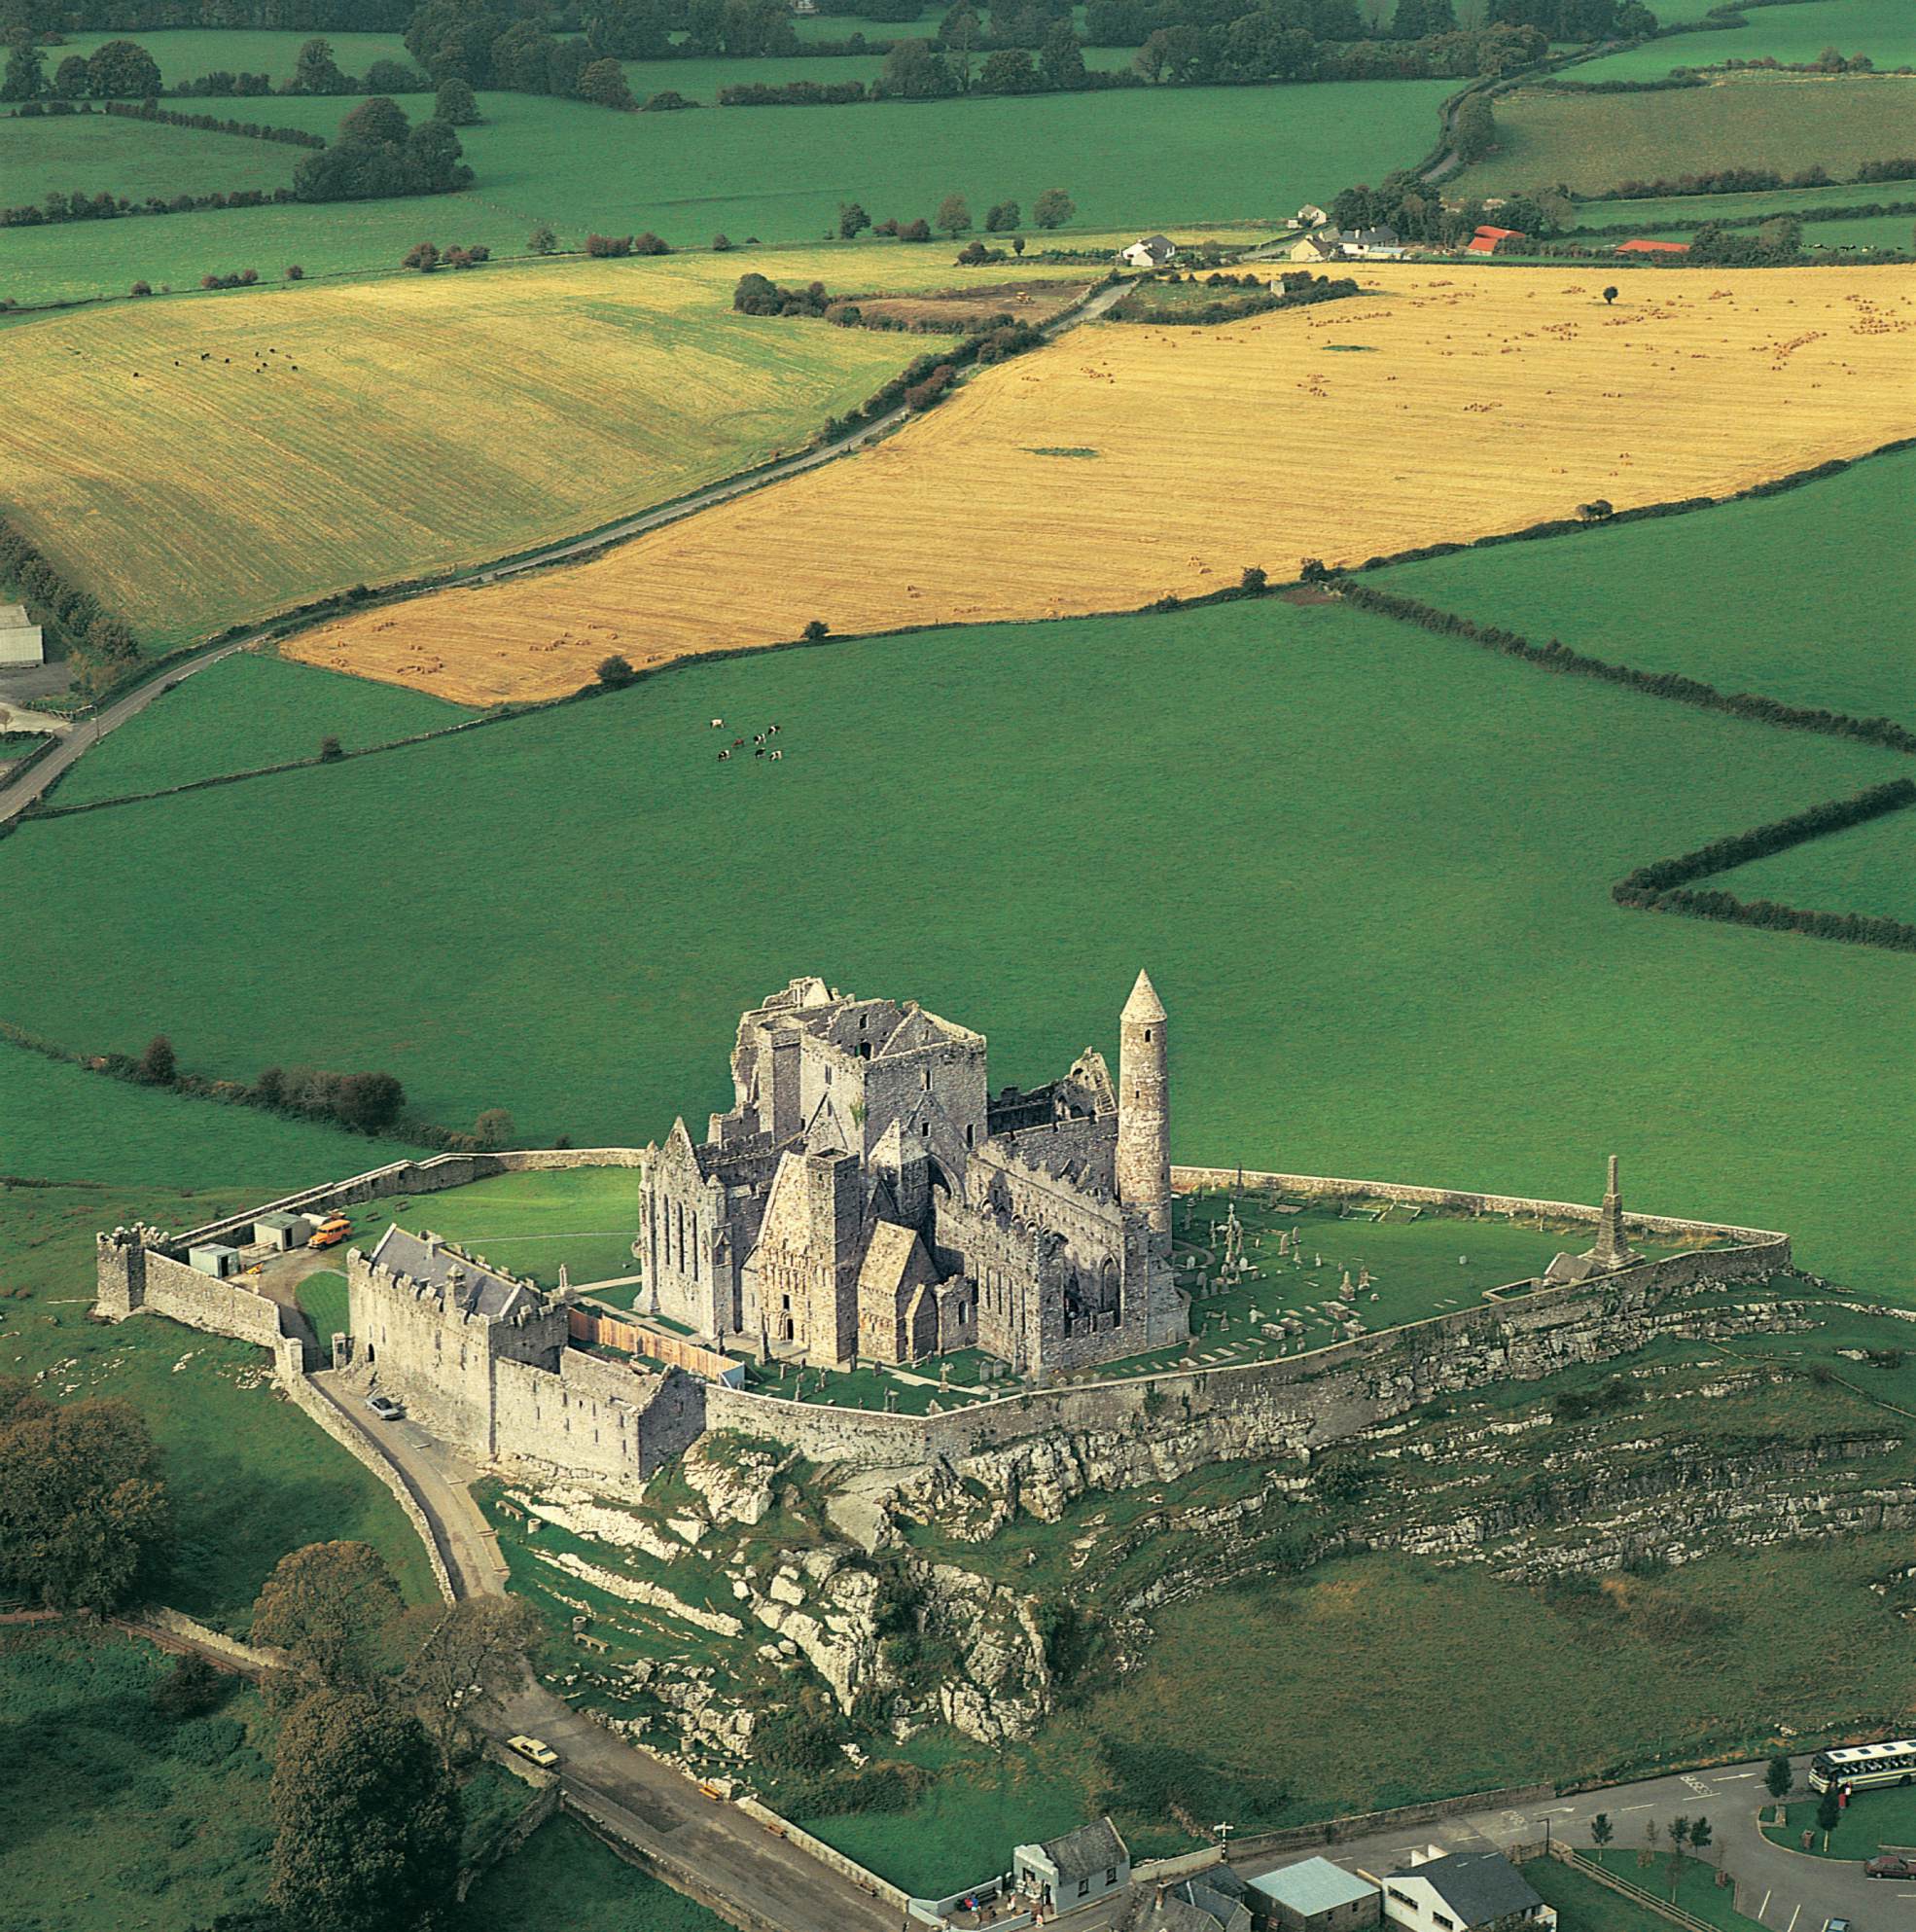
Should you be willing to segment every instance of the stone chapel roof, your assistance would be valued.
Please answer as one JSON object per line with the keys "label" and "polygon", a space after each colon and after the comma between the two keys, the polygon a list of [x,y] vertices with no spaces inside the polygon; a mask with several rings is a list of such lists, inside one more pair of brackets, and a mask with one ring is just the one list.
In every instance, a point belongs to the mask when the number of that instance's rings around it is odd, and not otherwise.
{"label": "stone chapel roof", "polygon": [[538,1295],[523,1284],[438,1241],[429,1241],[391,1224],[373,1250],[372,1261],[444,1292],[452,1284],[453,1270],[458,1270],[457,1304],[464,1312],[499,1319],[540,1306]]}

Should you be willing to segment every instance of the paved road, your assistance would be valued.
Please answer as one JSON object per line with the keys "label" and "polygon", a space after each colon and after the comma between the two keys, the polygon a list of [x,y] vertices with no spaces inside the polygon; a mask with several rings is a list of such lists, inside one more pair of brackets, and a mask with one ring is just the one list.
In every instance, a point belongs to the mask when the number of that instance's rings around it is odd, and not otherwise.
{"label": "paved road", "polygon": [[[729,1806],[704,1798],[692,1781],[623,1741],[536,1682],[529,1682],[491,1728],[497,1737],[527,1732],[548,1741],[562,1758],[561,1779],[568,1801],[610,1825],[628,1843],[695,1871],[702,1884],[785,1932],[897,1932],[898,1914],[843,1878],[783,1842]],[[496,1539],[466,1486],[477,1472],[412,1423],[381,1424],[365,1410],[359,1383],[329,1372],[313,1377],[314,1385],[385,1452],[409,1485],[427,1517],[459,1594],[504,1593],[507,1572]]]}
{"label": "paved road", "polygon": [[[433,589],[490,584],[598,550],[686,519],[764,486],[820,466],[861,448],[897,428],[910,413],[902,405],[837,443],[810,448],[748,474],[727,479],[694,494],[621,520],[589,535],[554,543],[511,561],[451,573]],[[102,737],[138,714],[183,679],[269,636],[275,626],[270,622],[186,660],[114,701],[94,718],[83,723],[19,777],[0,787],[0,826],[45,796],[49,787]],[[1095,291],[1082,304],[1042,325],[1042,333],[1053,337],[1101,316],[1127,291],[1127,282]]]}
{"label": "paved road", "polygon": [[[1857,1932],[1891,1932],[1916,1927],[1916,1884],[1866,1880],[1860,1865],[1816,1858],[1770,1844],[1756,1828],[1758,1805],[1767,1801],[1763,1777],[1767,1765],[1757,1762],[1640,1781],[1519,1809],[1476,1813],[1352,1840],[1322,1851],[1343,1867],[1376,1876],[1414,1847],[1435,1843],[1453,1850],[1487,1842],[1503,1846],[1533,1842],[1548,1834],[1583,1849],[1590,1845],[1589,1819],[1598,1812],[1608,1813],[1615,1832],[1614,1845],[1630,1849],[1646,1843],[1645,1825],[1653,1819],[1663,1831],[1674,1816],[1708,1816],[1721,1862],[1737,1878],[1737,1910],[1773,1932],[1819,1932],[1830,1914],[1851,1916]],[[1273,1870],[1315,1854],[1309,1849],[1239,1863],[1247,1876]],[[1805,1757],[1796,1760],[1799,1792],[1807,1790]]]}

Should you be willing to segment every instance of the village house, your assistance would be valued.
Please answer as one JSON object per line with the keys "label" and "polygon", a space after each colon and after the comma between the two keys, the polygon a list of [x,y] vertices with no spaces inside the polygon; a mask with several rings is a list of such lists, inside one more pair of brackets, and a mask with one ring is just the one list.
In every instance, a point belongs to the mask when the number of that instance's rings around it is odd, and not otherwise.
{"label": "village house", "polygon": [[1343,244],[1347,237],[1338,230],[1325,229],[1303,238],[1293,245],[1289,252],[1289,259],[1295,263],[1317,264],[1333,261],[1340,258]]}
{"label": "village house", "polygon": [[1099,1821],[1043,1844],[1017,1845],[1013,1852],[1014,1891],[1019,1898],[1043,1910],[1047,1918],[1073,1911],[1130,1885],[1129,1851],[1108,1816]]}
{"label": "village house", "polygon": [[1508,1858],[1494,1849],[1450,1852],[1436,1843],[1411,1853],[1406,1864],[1388,1874],[1384,1879],[1383,1912],[1385,1923],[1425,1932],[1554,1932],[1558,1918]]}
{"label": "village house", "polygon": [[1152,269],[1163,267],[1176,258],[1176,245],[1161,233],[1139,238],[1120,252],[1119,260],[1129,267]]}
{"label": "village house", "polygon": [[1138,1932],[1256,1932],[1247,1882],[1226,1864],[1221,1864],[1158,1889]]}
{"label": "village house", "polygon": [[24,604],[0,604],[0,666],[21,666],[38,665],[44,662],[44,643],[42,627],[30,622]]}
{"label": "village house", "polygon": [[1529,238],[1522,232],[1491,225],[1480,225],[1476,229],[1472,239],[1466,246],[1466,252],[1481,255],[1490,255],[1514,249],[1521,246]]}
{"label": "village house", "polygon": [[1343,235],[1340,241],[1340,252],[1348,259],[1402,259],[1406,252],[1404,244],[1396,231],[1385,225],[1359,230]]}

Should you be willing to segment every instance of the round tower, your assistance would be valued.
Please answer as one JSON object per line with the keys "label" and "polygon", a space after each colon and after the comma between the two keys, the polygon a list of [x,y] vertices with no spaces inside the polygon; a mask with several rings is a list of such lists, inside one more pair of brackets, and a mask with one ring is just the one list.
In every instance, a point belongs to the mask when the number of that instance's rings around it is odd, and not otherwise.
{"label": "round tower", "polygon": [[1118,1196],[1123,1204],[1144,1211],[1154,1234],[1168,1239],[1171,1228],[1171,1192],[1168,1125],[1166,1013],[1147,973],[1142,970],[1121,1014],[1118,1135],[1116,1169]]}

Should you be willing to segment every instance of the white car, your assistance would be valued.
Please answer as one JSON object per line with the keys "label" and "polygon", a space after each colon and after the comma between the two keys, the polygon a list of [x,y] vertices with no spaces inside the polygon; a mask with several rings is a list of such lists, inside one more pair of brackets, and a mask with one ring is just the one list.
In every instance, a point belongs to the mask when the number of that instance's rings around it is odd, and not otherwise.
{"label": "white car", "polygon": [[550,1770],[555,1768],[559,1762],[558,1754],[541,1739],[527,1735],[515,1735],[507,1739],[508,1747],[542,1769]]}

